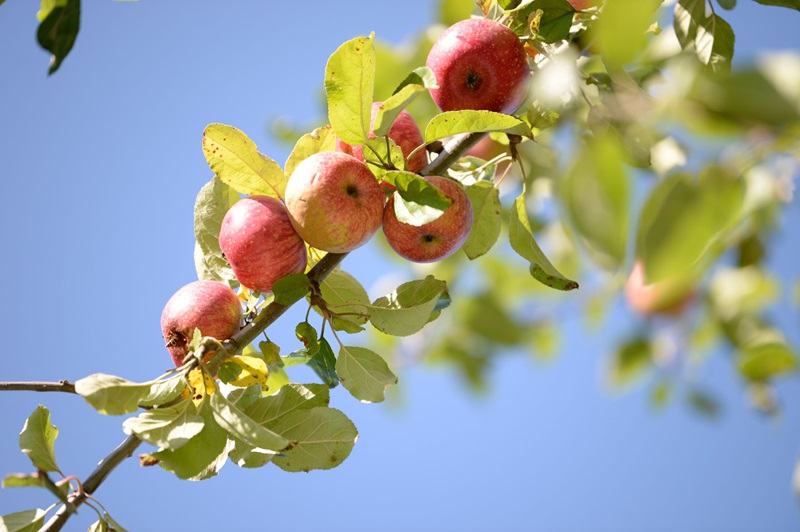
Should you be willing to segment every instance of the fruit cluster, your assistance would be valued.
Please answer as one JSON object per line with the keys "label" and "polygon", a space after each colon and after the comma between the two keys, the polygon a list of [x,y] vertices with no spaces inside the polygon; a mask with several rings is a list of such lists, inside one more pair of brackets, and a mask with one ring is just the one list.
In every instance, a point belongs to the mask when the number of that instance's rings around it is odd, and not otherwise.
{"label": "fruit cluster", "polygon": [[[380,227],[392,249],[405,259],[415,262],[434,262],[450,256],[464,244],[472,228],[473,210],[469,198],[462,185],[449,177],[430,175],[420,177],[447,199],[449,204],[439,215],[423,223],[409,223],[400,219],[397,212],[403,201],[392,183],[376,179],[365,158],[366,145],[350,145],[338,139],[335,151],[323,151],[310,155],[295,168],[288,180],[282,200],[266,196],[248,196],[235,203],[224,216],[219,234],[219,245],[239,282],[249,289],[269,293],[277,280],[289,275],[303,272],[307,265],[307,245],[328,253],[347,253],[365,244]],[[426,65],[436,77],[437,85],[429,90],[431,97],[442,111],[479,110],[509,113],[517,109],[526,96],[530,71],[527,56],[519,38],[507,27],[493,20],[475,18],[456,23],[444,32],[430,51]],[[162,332],[175,365],[183,364],[189,340],[196,326],[205,335],[226,339],[238,329],[241,319],[241,305],[236,295],[226,284],[215,281],[198,281],[181,288],[168,303],[161,318]],[[428,162],[422,133],[411,115],[403,109],[396,118],[386,134],[402,151],[406,172],[420,175]],[[372,104],[371,130],[382,102]]]}

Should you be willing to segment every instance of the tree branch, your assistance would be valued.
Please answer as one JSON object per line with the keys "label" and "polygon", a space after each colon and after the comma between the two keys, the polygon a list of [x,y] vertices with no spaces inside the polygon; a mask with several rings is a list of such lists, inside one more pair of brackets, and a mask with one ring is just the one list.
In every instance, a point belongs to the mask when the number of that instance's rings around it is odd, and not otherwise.
{"label": "tree branch", "polygon": [[[83,490],[69,498],[70,505],[62,505],[46,524],[42,530],[46,532],[55,532],[60,531],[69,518],[73,510],[82,504],[88,495],[92,494],[115,468],[124,460],[132,455],[141,442],[136,436],[131,435],[102,461],[82,485]],[[262,310],[252,322],[221,344],[230,355],[237,353],[254,340],[290,308],[294,303],[287,305],[273,301]],[[457,136],[447,144],[437,158],[420,172],[423,175],[440,175],[483,137],[486,133],[471,133]],[[340,264],[347,254],[328,253],[306,274],[313,284],[319,284]],[[58,383],[0,383],[0,389],[19,389],[43,391],[70,391],[74,394],[74,385],[65,381]]]}
{"label": "tree branch", "polygon": [[0,382],[0,391],[25,391],[48,392],[53,392],[76,393],[74,384],[66,380],[62,380],[57,382]]}
{"label": "tree branch", "polygon": [[82,485],[82,491],[69,497],[70,505],[62,505],[56,513],[45,525],[42,530],[46,532],[55,532],[60,531],[71,515],[70,508],[74,510],[84,502],[87,496],[92,494],[116,467],[124,460],[132,455],[141,442],[136,436],[131,435],[98,464],[97,468],[93,471]]}

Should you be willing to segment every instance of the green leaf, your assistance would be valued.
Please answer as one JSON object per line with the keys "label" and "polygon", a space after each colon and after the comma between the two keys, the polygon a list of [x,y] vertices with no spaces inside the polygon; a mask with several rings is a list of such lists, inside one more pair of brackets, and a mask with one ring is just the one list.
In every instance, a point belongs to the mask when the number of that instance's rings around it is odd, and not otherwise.
{"label": "green leaf", "polygon": [[122,426],[125,433],[131,435],[135,435],[140,439],[155,446],[167,449],[177,449],[184,445],[195,436],[200,433],[204,426],[204,419],[196,413],[196,408],[191,400],[185,400],[171,407],[152,409],[141,413],[136,417],[126,419]]}
{"label": "green leaf", "polygon": [[688,404],[698,413],[709,418],[714,418],[718,416],[721,410],[721,406],[719,402],[716,398],[704,391],[696,389],[692,389],[689,393],[687,397]]}
{"label": "green leaf", "polygon": [[610,384],[614,387],[618,389],[626,387],[632,384],[638,379],[643,376],[644,372],[652,366],[653,349],[649,340],[645,338],[636,338],[620,345],[612,356],[608,374]]}
{"label": "green leaf", "polygon": [[404,79],[391,96],[382,102],[377,111],[373,124],[373,131],[376,136],[385,136],[400,113],[421,93],[436,86],[435,74],[427,67],[418,67],[408,77]]}
{"label": "green leaf", "polygon": [[475,110],[461,110],[441,113],[433,117],[426,127],[425,134],[425,144],[450,136],[463,133],[478,132],[499,132],[518,135],[525,137],[532,138],[532,133],[529,126],[524,122],[513,116],[489,111]]}
{"label": "green leaf", "polygon": [[5,532],[35,532],[42,529],[46,512],[40,509],[36,509],[12,513],[0,517],[0,531]]}
{"label": "green leaf", "polygon": [[279,303],[285,305],[291,305],[303,298],[310,291],[311,283],[306,274],[302,273],[297,273],[279,279],[273,284],[272,291],[274,296],[274,300]]}
{"label": "green leaf", "polygon": [[336,135],[330,125],[314,129],[312,132],[302,135],[295,145],[285,164],[285,175],[290,177],[298,164],[310,156],[317,153],[327,151],[335,151],[336,147]]}
{"label": "green leaf", "polygon": [[401,285],[392,293],[377,299],[373,303],[370,319],[373,326],[386,334],[398,336],[407,336],[418,332],[429,322],[441,295],[445,293],[447,289],[446,283],[429,275],[426,279],[408,282]]}
{"label": "green leaf", "polygon": [[210,396],[210,407],[218,424],[227,432],[234,437],[265,451],[279,452],[287,447],[290,441],[280,435],[261,426],[251,418],[224,398],[221,393],[215,393]]}
{"label": "green leaf", "polygon": [[320,469],[330,469],[339,465],[348,457],[358,437],[358,432],[354,424],[340,410],[324,407],[293,411],[281,418],[275,426],[275,430],[279,431],[296,444],[273,459],[273,463],[285,471],[296,472]]}
{"label": "green leaf", "polygon": [[717,0],[717,3],[723,8],[727,10],[731,10],[734,9],[737,3],[737,0]]}
{"label": "green leaf", "polygon": [[107,523],[104,520],[98,519],[88,528],[88,532],[105,532],[109,531]]}
{"label": "green leaf", "polygon": [[330,57],[326,65],[324,82],[328,106],[329,121],[338,137],[343,141],[352,145],[362,145],[369,136],[372,99],[374,88],[375,68],[374,33],[367,37],[359,37],[343,43]]}
{"label": "green leaf", "polygon": [[753,0],[760,4],[769,5],[783,7],[800,11],[800,0]]}
{"label": "green leaf", "polygon": [[396,187],[396,192],[406,201],[440,210],[444,210],[452,204],[452,199],[438,189],[423,178],[416,174],[408,172],[393,171],[387,172],[385,180],[388,183]]}
{"label": "green leaf", "polygon": [[326,278],[320,286],[321,296],[331,310],[335,314],[331,320],[331,325],[337,330],[343,330],[350,333],[356,333],[363,330],[362,325],[369,321],[368,310],[370,303],[370,299],[365,289],[353,276],[341,270],[334,270]]}
{"label": "green leaf", "polygon": [[210,167],[221,180],[240,193],[248,195],[263,195],[282,199],[288,179],[280,167],[274,160],[258,152],[256,144],[241,131],[231,126],[215,123],[207,126],[204,131],[202,144],[205,157]]}
{"label": "green leaf", "polygon": [[475,0],[441,0],[438,4],[438,10],[439,20],[444,26],[449,26],[461,20],[469,18],[475,9]]}
{"label": "green leaf", "polygon": [[786,344],[773,342],[744,349],[738,356],[736,361],[739,372],[749,380],[762,382],[767,381],[777,376],[795,372],[798,368],[798,357]]}
{"label": "green leaf", "polygon": [[538,34],[542,41],[546,43],[553,43],[568,37],[576,11],[574,7],[565,0],[535,0],[529,5],[534,9],[542,9],[542,15],[539,21]]}
{"label": "green leaf", "polygon": [[147,457],[157,461],[160,466],[166,470],[172,472],[181,479],[198,480],[206,479],[216,475],[218,470],[227,459],[226,447],[228,440],[226,431],[215,422],[215,417],[210,408],[203,408],[200,412],[204,422],[203,429],[188,442],[177,449],[163,449]]}
{"label": "green leaf", "polygon": [[45,487],[44,478],[37,473],[29,474],[16,473],[18,474],[8,474],[2,481],[2,488],[29,487]]}
{"label": "green leaf", "polygon": [[195,258],[195,263],[198,279],[226,281],[235,278],[234,274],[219,245],[219,235],[222,221],[229,208],[240,199],[239,194],[216,176],[200,189],[196,199],[194,209],[194,231],[198,252]]}
{"label": "green leaf", "polygon": [[72,48],[80,28],[80,0],[43,0],[38,15],[40,22],[37,32],[37,39],[40,46],[51,53],[51,62],[48,74],[53,74],[60,66],[62,62]]}
{"label": "green leaf", "polygon": [[336,360],[335,356],[329,343],[325,338],[320,338],[318,345],[318,351],[307,361],[307,365],[320,377],[325,385],[331,388],[336,387],[339,383],[339,377],[335,370]]}
{"label": "green leaf", "polygon": [[[297,384],[289,384],[282,387],[276,395],[258,399],[246,408],[245,414],[254,419],[258,423],[267,428],[273,429],[278,420],[292,412],[322,406],[327,406],[329,399],[328,387],[316,384],[303,385]],[[263,466],[274,458],[274,454],[265,452],[239,440],[234,440],[235,444],[228,456],[240,467],[253,468]]]}
{"label": "green leaf", "polygon": [[687,274],[701,267],[717,254],[716,246],[738,222],[743,204],[743,185],[737,177],[722,167],[714,165],[705,169],[695,182],[688,174],[678,174],[664,180],[654,189],[642,208],[637,239],[637,256],[643,261],[646,283],[650,284],[666,278]]}
{"label": "green leaf", "polygon": [[604,62],[616,68],[632,61],[647,42],[647,30],[656,17],[657,10],[663,0],[611,0],[604,3],[602,13],[593,26],[594,34]]}
{"label": "green leaf", "polygon": [[283,387],[276,395],[258,399],[245,409],[245,413],[255,421],[263,426],[273,428],[276,422],[286,415],[294,411],[327,406],[330,400],[330,394],[328,386],[317,384],[299,384],[293,383]]}
{"label": "green leaf", "polygon": [[530,272],[533,277],[544,285],[560,290],[572,290],[578,288],[578,283],[563,276],[550,262],[540,248],[535,240],[530,224],[525,203],[524,193],[516,198],[514,208],[511,213],[511,218],[509,228],[509,240],[514,251],[530,262]]}
{"label": "green leaf", "polygon": [[623,266],[626,256],[629,227],[628,202],[628,175],[621,161],[623,156],[620,148],[612,138],[604,136],[589,141],[577,151],[575,163],[567,173],[562,183],[563,203],[572,224],[588,249],[590,257],[600,266],[607,270],[613,271]]}
{"label": "green leaf", "polygon": [[55,455],[54,442],[58,435],[58,429],[50,421],[50,413],[46,407],[39,405],[27,419],[19,436],[19,445],[21,450],[31,461],[37,469],[49,472],[55,471],[60,472]]}
{"label": "green leaf", "polygon": [[336,364],[336,370],[344,387],[356,398],[363,402],[380,402],[384,400],[386,387],[397,383],[397,378],[392,372],[383,358],[373,351],[362,347],[347,346],[341,345]]}
{"label": "green leaf", "polygon": [[169,378],[156,381],[151,384],[149,393],[144,398],[139,401],[139,406],[150,407],[161,405],[169,402],[179,396],[186,386],[186,382],[180,373],[174,376]]}
{"label": "green leaf", "polygon": [[706,0],[679,0],[674,9],[675,31],[676,35],[683,49],[692,51],[702,63],[715,73],[729,73],[734,52],[734,32],[726,21],[714,13],[706,16]]}
{"label": "green leaf", "polygon": [[98,373],[78,380],[75,384],[76,393],[80,395],[100,413],[108,415],[121,415],[136,411],[139,406],[139,402],[149,395],[151,388],[151,383],[136,383],[116,376]]}
{"label": "green leaf", "polygon": [[499,197],[499,189],[492,183],[488,181],[478,181],[465,189],[473,209],[473,224],[469,235],[463,247],[468,258],[472,260],[486,254],[494,245],[500,234],[502,223],[502,207]]}

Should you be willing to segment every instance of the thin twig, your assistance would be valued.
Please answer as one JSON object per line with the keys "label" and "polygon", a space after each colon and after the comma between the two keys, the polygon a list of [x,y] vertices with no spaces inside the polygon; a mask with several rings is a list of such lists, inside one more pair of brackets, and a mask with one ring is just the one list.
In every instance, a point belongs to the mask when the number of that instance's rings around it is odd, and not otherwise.
{"label": "thin twig", "polygon": [[83,491],[70,497],[70,505],[62,505],[59,509],[41,530],[47,532],[56,532],[61,530],[73,511],[84,502],[87,496],[92,494],[121,462],[132,455],[141,442],[135,435],[131,435],[98,464],[97,468],[93,471],[82,485]]}
{"label": "thin twig", "polygon": [[76,393],[74,383],[64,380],[56,382],[0,382],[0,391],[25,391],[48,392],[53,392]]}

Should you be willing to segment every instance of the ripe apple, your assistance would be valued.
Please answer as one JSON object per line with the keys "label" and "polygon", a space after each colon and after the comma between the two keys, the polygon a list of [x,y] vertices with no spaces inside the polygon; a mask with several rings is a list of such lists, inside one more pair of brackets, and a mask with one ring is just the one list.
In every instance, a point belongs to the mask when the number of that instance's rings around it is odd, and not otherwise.
{"label": "ripe apple", "polygon": [[443,259],[451,255],[463,245],[469,235],[473,220],[473,210],[468,196],[462,186],[454,180],[439,176],[428,176],[423,178],[451,199],[452,203],[438,219],[420,226],[416,226],[399,221],[395,214],[394,208],[395,194],[391,196],[384,209],[383,218],[383,231],[390,246],[402,257],[413,262],[431,262]]}
{"label": "ripe apple", "polygon": [[642,261],[636,261],[625,285],[624,292],[628,305],[637,312],[644,315],[662,314],[668,316],[675,316],[680,314],[693,297],[692,284],[688,278],[674,278],[664,279],[652,284],[645,284],[644,269]]}
{"label": "ripe apple", "polygon": [[[409,154],[416,148],[425,143],[422,134],[417,124],[408,111],[402,110],[388,131],[388,137],[398,145],[407,161],[406,168],[409,172],[417,173],[425,167],[428,162],[425,150],[419,150],[408,160]],[[337,150],[352,155],[360,161],[365,161],[361,145],[352,146],[342,141],[337,138]],[[374,102],[372,106],[370,130],[372,130],[377,112],[382,102]],[[371,132],[369,138],[375,138],[375,134]]]}
{"label": "ripe apple", "polygon": [[517,109],[526,96],[530,70],[524,46],[516,34],[506,26],[492,20],[475,18],[461,21],[449,27],[438,39],[429,53],[426,64],[434,72],[439,89],[430,89],[431,97],[442,111],[470,109],[510,113]]}
{"label": "ripe apple", "polygon": [[221,341],[230,337],[238,331],[242,316],[241,303],[238,297],[228,285],[222,282],[210,280],[199,280],[188,284],[179,289],[169,300],[163,310],[161,318],[161,330],[168,350],[176,367],[180,366],[188,352],[188,345],[192,338],[195,328],[199,329],[204,336],[214,337]]}
{"label": "ripe apple", "polygon": [[277,199],[265,196],[251,196],[240,200],[231,207],[225,215],[220,228],[219,243],[239,282],[251,289],[270,292],[274,281],[291,274],[303,272],[307,263],[306,247],[302,239],[293,228],[285,206]]}
{"label": "ripe apple", "polygon": [[321,152],[309,156],[297,166],[288,181],[285,193],[285,200],[291,222],[297,232],[308,244],[320,250],[337,253],[348,252],[366,243],[380,226],[385,198],[383,190],[366,164],[352,156],[341,152]]}

